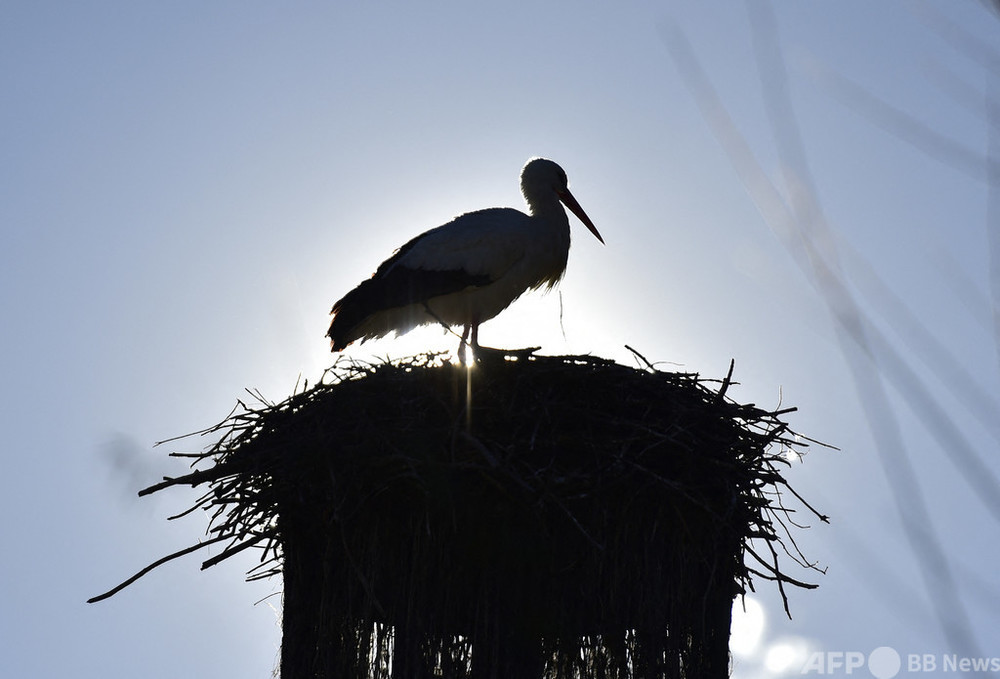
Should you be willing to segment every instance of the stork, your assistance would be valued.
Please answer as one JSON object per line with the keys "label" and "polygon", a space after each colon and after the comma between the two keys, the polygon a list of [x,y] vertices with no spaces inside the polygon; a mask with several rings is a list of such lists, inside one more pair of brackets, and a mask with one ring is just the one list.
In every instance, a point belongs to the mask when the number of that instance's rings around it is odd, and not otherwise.
{"label": "stork", "polygon": [[479,350],[478,333],[479,324],[496,316],[527,290],[554,286],[565,272],[570,244],[570,223],[562,205],[568,207],[603,245],[603,238],[569,190],[566,172],[552,160],[533,158],[523,167],[520,178],[521,190],[529,209],[529,215],[511,208],[491,208],[467,213],[411,239],[379,266],[371,278],[362,282],[332,306],[332,320],[327,334],[336,353],[355,341],[382,337],[394,331],[398,336],[420,325],[436,322],[446,326],[463,326],[459,356],[467,345]]}

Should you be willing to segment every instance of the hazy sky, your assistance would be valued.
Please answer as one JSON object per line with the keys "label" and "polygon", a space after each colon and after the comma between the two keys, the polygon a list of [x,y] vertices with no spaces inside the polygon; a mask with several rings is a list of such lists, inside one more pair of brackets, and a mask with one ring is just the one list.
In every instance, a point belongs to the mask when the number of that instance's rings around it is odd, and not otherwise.
{"label": "hazy sky", "polygon": [[[473,208],[522,205],[516,177],[528,157],[548,156],[566,168],[574,193],[608,242],[603,247],[574,220],[569,270],[559,292],[522,299],[480,331],[486,346],[542,345],[546,353],[590,352],[632,362],[624,344],[683,370],[720,378],[735,357],[738,401],[800,407],[789,419],[795,430],[843,449],[814,451],[787,473],[795,488],[834,521],[799,533],[799,545],[828,572],[823,577],[788,564],[790,574],[819,582],[817,591],[791,591],[789,622],[771,583],[761,583],[749,606],[754,623],[734,641],[735,677],[780,676],[781,661],[794,677],[811,651],[867,653],[883,645],[908,654],[1000,656],[1000,522],[989,497],[1000,474],[997,346],[991,316],[989,217],[996,228],[1000,197],[990,203],[987,152],[999,159],[996,107],[1000,101],[1000,18],[977,1],[678,2],[503,2],[484,10],[461,3],[67,2],[7,3],[0,26],[0,303],[4,341],[2,421],[7,459],[2,508],[8,518],[0,574],[8,592],[0,618],[6,677],[269,677],[279,654],[279,582],[243,583],[254,554],[201,572],[198,557],[173,562],[100,605],[83,603],[148,563],[201,537],[206,518],[165,519],[197,498],[178,490],[139,501],[134,491],[185,467],[152,442],[218,423],[248,387],[281,400],[302,376],[314,381],[332,361],[324,335],[330,305],[410,236]],[[455,339],[430,328],[348,350],[362,359],[454,346]],[[851,297],[818,290],[798,229],[806,226]],[[866,351],[838,334],[829,301],[843,319],[870,318]],[[783,220],[784,206],[805,206],[816,219]],[[943,553],[947,570],[920,568]]]}

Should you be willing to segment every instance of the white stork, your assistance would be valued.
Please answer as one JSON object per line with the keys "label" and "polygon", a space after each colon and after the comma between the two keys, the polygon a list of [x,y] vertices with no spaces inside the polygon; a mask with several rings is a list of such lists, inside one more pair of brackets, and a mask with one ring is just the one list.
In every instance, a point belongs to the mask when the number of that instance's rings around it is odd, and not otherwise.
{"label": "white stork", "polygon": [[565,171],[553,161],[535,157],[521,171],[521,190],[529,208],[530,216],[512,208],[493,208],[467,213],[411,239],[378,267],[374,274],[334,304],[328,333],[333,351],[340,351],[356,340],[364,341],[393,333],[402,334],[419,325],[437,322],[449,326],[463,326],[460,356],[468,340],[473,350],[478,349],[478,324],[494,317],[527,290],[555,286],[565,271],[570,243],[570,225],[561,200],[603,244],[602,236],[570,192]]}

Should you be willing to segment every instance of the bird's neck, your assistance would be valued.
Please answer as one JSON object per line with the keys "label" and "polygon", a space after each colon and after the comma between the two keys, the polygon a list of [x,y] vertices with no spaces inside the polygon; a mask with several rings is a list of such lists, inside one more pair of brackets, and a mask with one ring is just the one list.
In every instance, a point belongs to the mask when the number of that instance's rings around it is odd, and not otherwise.
{"label": "bird's neck", "polygon": [[545,220],[553,225],[565,226],[567,229],[569,225],[568,217],[564,208],[557,198],[551,198],[547,197],[543,199],[528,200],[529,213],[533,217]]}
{"label": "bird's neck", "polygon": [[548,245],[542,249],[556,252],[569,250],[570,228],[568,216],[562,205],[558,200],[529,203],[529,209],[531,216],[538,224],[536,238],[545,241]]}

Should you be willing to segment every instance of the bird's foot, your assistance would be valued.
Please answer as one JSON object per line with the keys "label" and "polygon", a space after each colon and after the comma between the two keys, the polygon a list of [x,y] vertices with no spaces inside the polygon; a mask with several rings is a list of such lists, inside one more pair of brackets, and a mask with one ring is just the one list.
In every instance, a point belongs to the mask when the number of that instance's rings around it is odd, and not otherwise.
{"label": "bird's foot", "polygon": [[530,347],[518,349],[506,349],[477,346],[471,348],[474,359],[478,362],[494,362],[508,360],[519,360],[528,358],[534,353],[540,350],[541,347]]}

